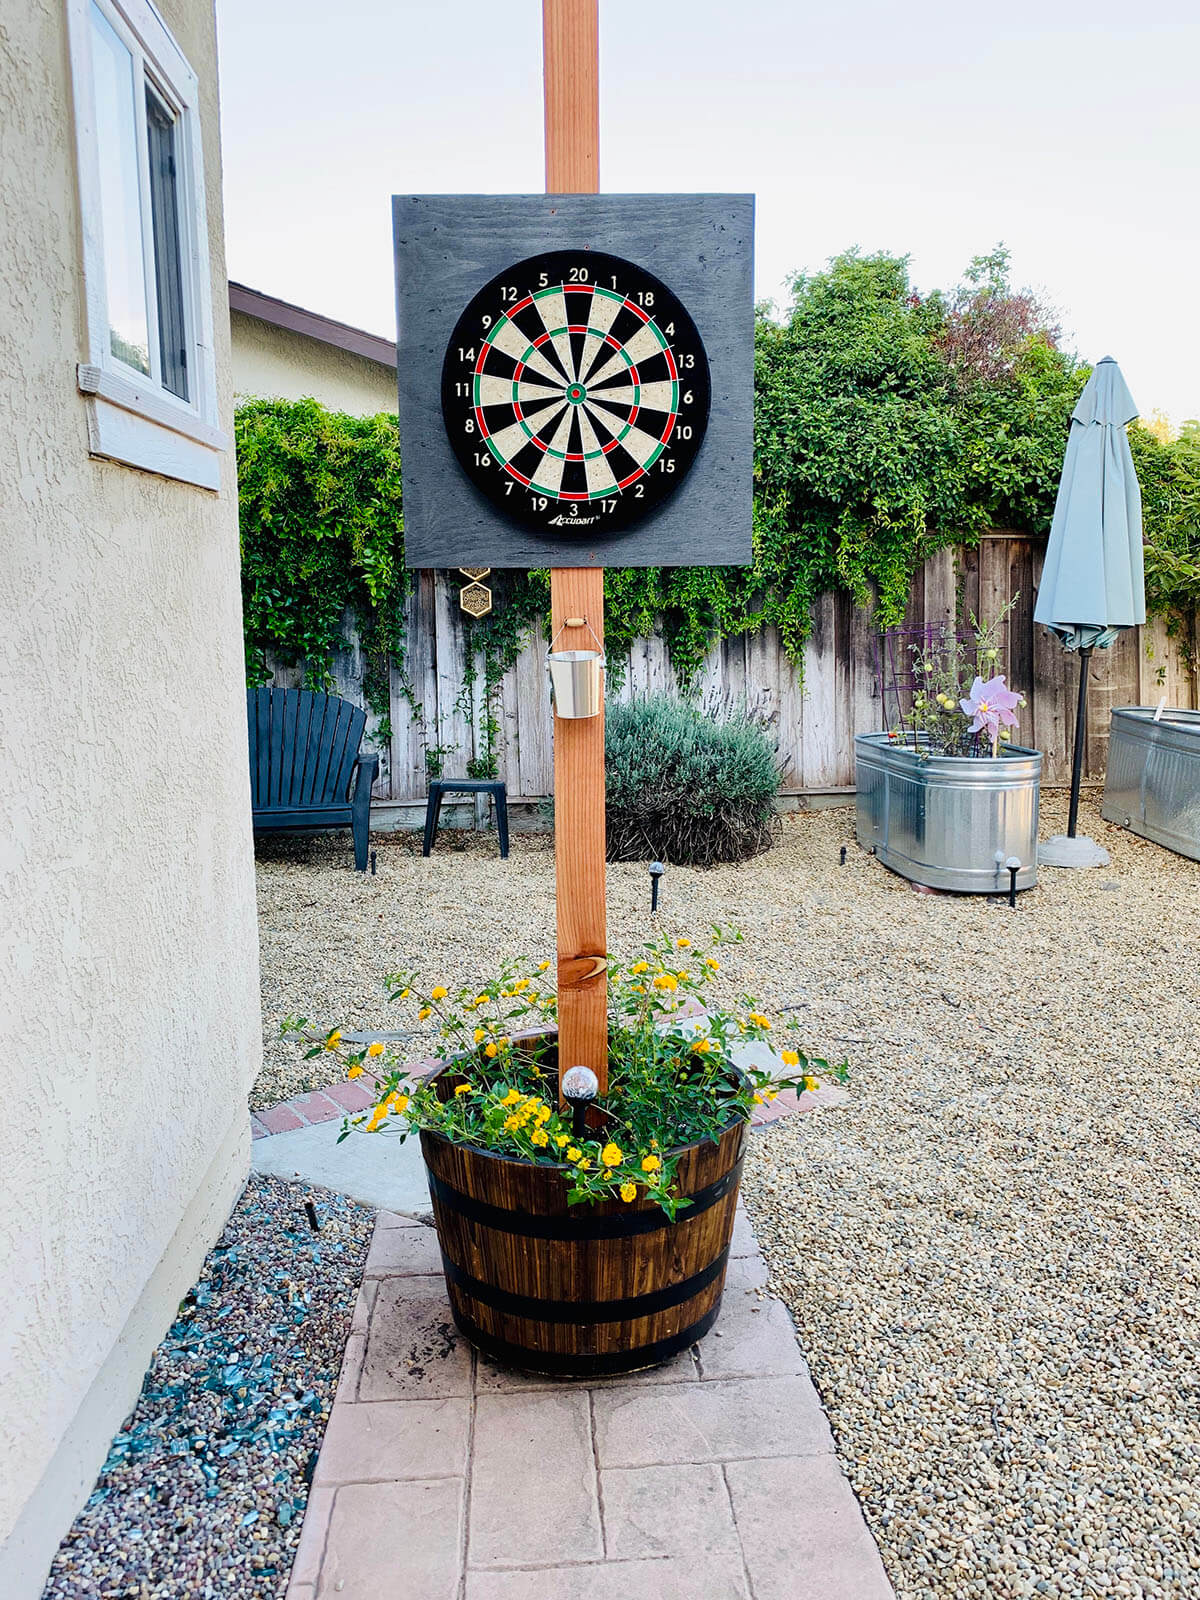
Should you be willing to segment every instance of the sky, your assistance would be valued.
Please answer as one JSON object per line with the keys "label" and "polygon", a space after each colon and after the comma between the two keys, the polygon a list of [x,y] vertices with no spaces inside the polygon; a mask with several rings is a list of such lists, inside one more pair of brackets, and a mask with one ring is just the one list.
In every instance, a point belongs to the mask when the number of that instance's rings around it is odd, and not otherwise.
{"label": "sky", "polygon": [[[1144,417],[1161,410],[1175,423],[1200,415],[1200,5],[1161,0],[1146,10],[1126,0],[1010,0],[1001,8],[964,0],[851,0],[819,6],[788,0],[601,0],[601,187],[605,192],[736,191],[756,194],[756,296],[786,306],[788,280],[850,247],[908,255],[916,288],[951,287],[973,256],[1008,245],[1015,286],[1032,288],[1058,311],[1066,345],[1089,360],[1116,356]],[[393,193],[538,192],[544,188],[540,3],[528,0],[218,0],[227,262],[232,279],[356,326],[395,337],[389,198]]]}

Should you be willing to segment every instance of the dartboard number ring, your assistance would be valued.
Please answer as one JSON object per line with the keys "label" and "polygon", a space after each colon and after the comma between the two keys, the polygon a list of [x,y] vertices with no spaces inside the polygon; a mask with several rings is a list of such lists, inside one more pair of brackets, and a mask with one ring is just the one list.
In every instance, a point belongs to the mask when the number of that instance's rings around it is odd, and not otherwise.
{"label": "dartboard number ring", "polygon": [[520,261],[496,276],[475,295],[459,318],[446,350],[442,379],[442,413],[449,440],[464,473],[511,520],[551,535],[619,532],[649,513],[678,489],[700,450],[709,417],[710,379],[706,353],[695,325],[683,304],[656,276],[621,258],[588,250],[552,252]]}

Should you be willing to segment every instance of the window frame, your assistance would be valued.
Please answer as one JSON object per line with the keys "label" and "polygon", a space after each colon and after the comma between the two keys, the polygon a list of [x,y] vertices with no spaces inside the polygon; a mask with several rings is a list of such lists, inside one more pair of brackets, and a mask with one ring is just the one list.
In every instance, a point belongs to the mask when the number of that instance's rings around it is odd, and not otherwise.
{"label": "window frame", "polygon": [[[150,0],[67,0],[82,231],[87,360],[77,365],[77,385],[86,402],[90,453],[215,490],[220,487],[222,454],[231,442],[219,425],[199,80]],[[91,9],[93,2],[133,57],[138,135],[139,200],[151,373],[149,377],[119,359],[111,350],[92,55]],[[189,400],[181,400],[160,382],[159,311],[145,106],[147,85],[176,119],[175,145],[180,271],[185,323]]]}

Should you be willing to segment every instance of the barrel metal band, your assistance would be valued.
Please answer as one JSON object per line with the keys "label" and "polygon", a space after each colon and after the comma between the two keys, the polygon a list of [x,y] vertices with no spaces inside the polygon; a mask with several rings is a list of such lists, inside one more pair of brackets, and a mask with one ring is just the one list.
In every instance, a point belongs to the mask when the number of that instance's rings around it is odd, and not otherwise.
{"label": "barrel metal band", "polygon": [[655,1291],[622,1299],[592,1300],[558,1300],[514,1293],[475,1278],[461,1269],[442,1251],[446,1279],[472,1298],[494,1309],[542,1322],[587,1324],[630,1320],[657,1314],[689,1300],[713,1283],[724,1271],[728,1253],[727,1248],[703,1270],[680,1282]]}
{"label": "barrel metal band", "polygon": [[634,1371],[661,1364],[701,1339],[715,1323],[720,1309],[719,1297],[717,1303],[700,1319],[678,1334],[631,1350],[588,1354],[564,1352],[546,1352],[507,1341],[485,1332],[468,1316],[452,1307],[455,1323],[470,1342],[486,1354],[511,1367],[536,1373],[582,1377],[609,1375]]}
{"label": "barrel metal band", "polygon": [[619,1238],[657,1231],[663,1227],[682,1226],[720,1201],[738,1185],[744,1156],[722,1177],[690,1197],[692,1204],[680,1212],[678,1221],[674,1223],[659,1209],[596,1218],[586,1213],[577,1217],[540,1215],[496,1206],[466,1195],[436,1176],[430,1168],[427,1173],[432,1198],[446,1208],[471,1220],[514,1235],[555,1240],[595,1240]]}

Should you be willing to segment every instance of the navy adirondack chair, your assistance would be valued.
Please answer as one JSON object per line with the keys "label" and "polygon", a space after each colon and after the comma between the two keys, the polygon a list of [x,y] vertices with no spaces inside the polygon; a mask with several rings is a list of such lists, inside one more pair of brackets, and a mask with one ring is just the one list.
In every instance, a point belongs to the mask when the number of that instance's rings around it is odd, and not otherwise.
{"label": "navy adirondack chair", "polygon": [[356,869],[367,870],[371,788],[379,766],[377,754],[359,754],[366,713],[346,700],[321,693],[264,686],[247,690],[253,825],[255,832],[350,827],[353,832]]}

